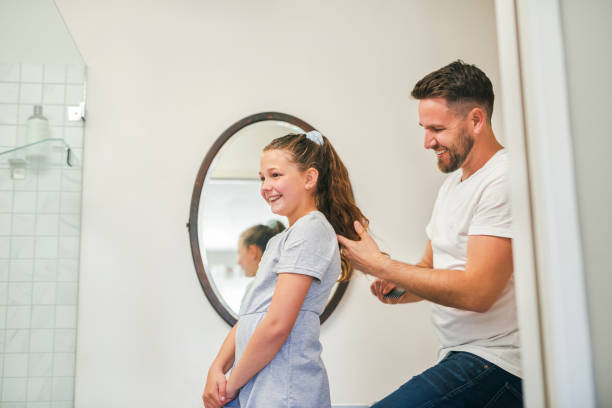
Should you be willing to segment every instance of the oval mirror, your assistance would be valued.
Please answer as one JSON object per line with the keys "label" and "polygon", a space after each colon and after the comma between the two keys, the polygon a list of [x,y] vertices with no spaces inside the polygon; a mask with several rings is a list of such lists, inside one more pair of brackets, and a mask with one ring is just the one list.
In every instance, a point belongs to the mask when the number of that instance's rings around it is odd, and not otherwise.
{"label": "oval mirror", "polygon": [[[307,123],[293,116],[276,112],[266,112],[247,117],[230,126],[215,142],[205,157],[199,170],[193,191],[188,225],[192,254],[197,275],[205,295],[222,318],[232,326],[236,323],[242,298],[253,278],[247,277],[237,262],[238,240],[243,231],[257,224],[266,224],[274,220],[280,220],[284,225],[288,226],[287,218],[273,214],[259,193],[260,181],[258,176],[260,155],[266,145],[273,139],[291,133],[302,133],[315,129]],[[335,284],[321,318],[321,324],[330,316],[344,294],[348,283],[344,282]]]}

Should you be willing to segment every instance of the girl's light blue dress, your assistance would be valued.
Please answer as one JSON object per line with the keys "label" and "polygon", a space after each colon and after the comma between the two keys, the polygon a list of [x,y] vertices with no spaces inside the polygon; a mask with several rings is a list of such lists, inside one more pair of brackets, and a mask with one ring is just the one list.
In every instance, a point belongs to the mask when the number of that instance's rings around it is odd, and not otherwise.
{"label": "girl's light blue dress", "polygon": [[318,211],[313,211],[297,220],[291,227],[270,239],[259,265],[254,284],[242,302],[236,335],[235,362],[239,361],[253,333],[269,308],[279,273],[294,273],[308,275],[314,278],[291,333],[272,361],[257,374],[241,389],[238,398],[230,405],[246,408],[304,407],[321,408],[331,407],[329,385],[326,371],[320,356],[322,347],[319,341],[320,322],[319,315],[323,312],[333,286],[338,279],[341,267],[339,249],[336,234],[324,215]]}

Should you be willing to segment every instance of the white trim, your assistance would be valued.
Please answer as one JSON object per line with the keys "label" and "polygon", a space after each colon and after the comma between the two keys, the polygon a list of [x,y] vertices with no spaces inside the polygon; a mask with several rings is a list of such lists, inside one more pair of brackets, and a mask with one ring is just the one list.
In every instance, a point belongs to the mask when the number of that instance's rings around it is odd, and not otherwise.
{"label": "white trim", "polygon": [[502,100],[504,131],[510,162],[510,170],[512,201],[514,270],[522,359],[521,359],[524,401],[525,407],[544,407],[546,399],[538,298],[538,289],[532,238],[530,197],[528,179],[528,168],[524,129],[523,107],[514,0],[496,0],[496,15],[500,74],[502,89]]}
{"label": "white trim", "polygon": [[523,85],[528,156],[534,220],[535,242],[542,322],[548,405],[556,407],[595,407],[595,400],[592,360],[578,214],[575,187],[572,143],[570,130],[565,61],[558,0],[517,0],[517,13]]}

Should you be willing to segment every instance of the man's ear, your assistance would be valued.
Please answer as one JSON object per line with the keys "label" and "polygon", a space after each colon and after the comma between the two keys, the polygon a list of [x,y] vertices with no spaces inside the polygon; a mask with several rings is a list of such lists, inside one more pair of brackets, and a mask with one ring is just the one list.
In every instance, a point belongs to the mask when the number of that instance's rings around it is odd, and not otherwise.
{"label": "man's ear", "polygon": [[487,115],[484,109],[478,106],[473,108],[469,113],[469,122],[471,126],[474,133],[477,134],[481,133],[484,129],[485,125],[487,121]]}
{"label": "man's ear", "polygon": [[318,179],[319,174],[317,169],[311,167],[305,171],[305,186],[306,190],[311,190],[316,186]]}

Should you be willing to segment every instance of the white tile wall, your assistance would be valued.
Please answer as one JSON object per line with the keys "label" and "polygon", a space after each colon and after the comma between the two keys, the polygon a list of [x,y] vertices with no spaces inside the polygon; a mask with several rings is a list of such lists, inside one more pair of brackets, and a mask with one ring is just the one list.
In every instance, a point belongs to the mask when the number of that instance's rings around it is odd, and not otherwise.
{"label": "white tile wall", "polygon": [[73,395],[73,391],[74,381],[73,377],[53,377],[53,395],[54,399],[62,400],[66,400],[71,399]]}
{"label": "white tile wall", "polygon": [[23,402],[3,402],[3,408],[28,408],[27,404]]}
{"label": "white tile wall", "polygon": [[65,329],[69,328],[76,329],[76,306],[56,306],[56,318],[55,327]]}
{"label": "white tile wall", "polygon": [[10,241],[10,257],[13,259],[31,259],[34,255],[34,237],[23,237],[13,236]]}
{"label": "white tile wall", "polygon": [[[26,408],[50,408],[52,407],[51,402],[28,402]],[[71,404],[69,407],[72,408]]]}
{"label": "white tile wall", "polygon": [[[0,212],[7,213],[11,213],[13,208],[13,201],[14,193],[11,191],[0,191]],[[9,177],[7,173],[3,174],[2,173],[2,177],[7,176],[5,177]]]}
{"label": "white tile wall", "polygon": [[37,214],[36,236],[57,236],[59,231],[59,214]]}
{"label": "white tile wall", "polygon": [[36,192],[20,191],[15,191],[13,196],[14,204],[12,213],[34,213],[36,208]]}
{"label": "white tile wall", "polygon": [[[76,214],[80,214],[80,192],[62,192],[61,195],[61,202],[60,200],[61,212],[64,214],[71,213]],[[11,200],[13,196],[7,196],[5,200]],[[0,195],[1,198],[1,192]]]}
{"label": "white tile wall", "polygon": [[[64,104],[66,96],[66,85],[62,84],[45,84],[43,87],[43,100],[44,104]],[[80,97],[82,100],[82,92]]]}
{"label": "white tile wall", "polygon": [[15,83],[0,83],[0,103],[12,103],[19,99],[19,84]]}
{"label": "white tile wall", "polygon": [[43,99],[42,98],[43,93],[42,92],[43,86],[39,83],[34,84],[21,84],[20,93],[20,104],[29,104],[25,113],[28,117],[33,114],[33,108],[31,105],[37,104],[41,104]]}
{"label": "white tile wall", "polygon": [[4,358],[4,368],[3,375],[6,377],[26,377],[28,368],[28,354],[24,353],[17,353],[13,354],[7,354]]}
{"label": "white tile wall", "polygon": [[61,236],[59,239],[59,256],[62,258],[75,259],[79,257],[80,237],[76,236],[77,237],[67,237]]}
{"label": "white tile wall", "polygon": [[22,64],[21,67],[21,79],[20,77],[21,82],[35,82],[39,83],[43,81],[43,66],[38,64]]}
{"label": "white tile wall", "polygon": [[26,396],[27,384],[27,378],[15,378],[5,377],[3,381],[2,396],[2,401],[25,401]]}
{"label": "white tile wall", "polygon": [[0,258],[9,258],[10,256],[10,243],[11,241],[9,237],[0,237]]}
{"label": "white tile wall", "polygon": [[[46,378],[30,377],[28,382],[28,386],[27,397],[28,401],[48,401],[51,399],[52,383],[52,378]],[[31,403],[29,406],[33,406]]]}
{"label": "white tile wall", "polygon": [[10,262],[10,275],[9,280],[12,282],[31,282],[33,274],[33,268],[34,262],[30,259],[23,260],[15,259],[11,259]]}
{"label": "white tile wall", "polygon": [[8,287],[8,305],[30,305],[32,302],[32,285],[29,283],[11,282]]}
{"label": "white tile wall", "polygon": [[67,352],[74,353],[75,349],[76,337],[76,329],[55,329],[55,339],[54,352]]}
{"label": "white tile wall", "polygon": [[72,408],[72,402],[70,401],[55,401],[51,402],[51,408]]}
{"label": "white tile wall", "polygon": [[62,66],[46,65],[45,68],[44,78],[44,82],[49,83],[66,83],[66,66]]}
{"label": "white tile wall", "polygon": [[8,289],[8,283],[6,282],[0,282],[0,305],[4,305],[8,304],[8,298],[9,294]]}
{"label": "white tile wall", "polygon": [[59,234],[62,236],[79,236],[80,232],[80,214],[63,214],[58,218],[60,218],[59,227]]}
{"label": "white tile wall", "polygon": [[20,68],[19,64],[5,63],[0,63],[0,81],[5,82],[18,82],[20,75]]}
{"label": "white tile wall", "polygon": [[49,329],[32,329],[30,335],[30,352],[53,352],[53,330]]}
{"label": "white tile wall", "polygon": [[10,235],[11,231],[11,226],[13,215],[9,213],[5,214],[0,213],[0,235]]}
{"label": "white tile wall", "polygon": [[13,125],[17,124],[18,112],[19,112],[18,105],[14,104],[0,104],[0,124]]}
{"label": "white tile wall", "polygon": [[36,218],[34,214],[15,214],[11,216],[13,221],[12,228],[12,232],[13,236],[30,236],[34,235],[35,227],[35,218]]}
{"label": "white tile wall", "polygon": [[[0,160],[0,408],[73,408],[74,377],[78,287],[81,191],[81,168],[68,168],[56,165],[49,168],[28,168],[25,180],[11,180],[9,170]],[[37,64],[12,64],[0,63],[0,153],[26,142],[26,121],[32,115],[34,104],[43,104],[43,114],[50,122],[50,137],[63,137],[75,152],[83,152],[83,123],[67,121],[67,106],[76,105],[83,100],[85,71],[83,66],[45,66]]]}
{"label": "white tile wall", "polygon": [[0,259],[0,281],[7,281],[9,276],[9,260],[7,259]]}
{"label": "white tile wall", "polygon": [[30,353],[29,356],[29,360],[28,371],[29,375],[36,377],[48,377],[53,375],[53,353]]}
{"label": "white tile wall", "polygon": [[13,353],[26,352],[29,350],[30,334],[30,330],[24,329],[7,329],[5,332],[5,353]]}
{"label": "white tile wall", "polygon": [[36,260],[34,264],[34,281],[43,282],[47,282],[54,281],[58,280],[58,272],[57,274],[58,266],[58,261],[54,259],[48,260]]}
{"label": "white tile wall", "polygon": [[32,314],[31,327],[37,329],[50,329],[54,328],[55,322],[55,305],[32,305]]}
{"label": "white tile wall", "polygon": [[30,327],[31,306],[12,306],[10,305],[6,307],[6,328],[11,329],[26,329]]}
{"label": "white tile wall", "polygon": [[78,288],[77,284],[72,282],[57,282],[56,296],[56,300],[57,304],[66,305],[77,305]]}
{"label": "white tile wall", "polygon": [[53,282],[34,282],[32,286],[33,286],[33,290],[34,298],[33,304],[40,305],[52,305],[56,304],[56,287],[57,283]]}
{"label": "white tile wall", "polygon": [[58,169],[47,169],[41,170],[38,174],[38,187],[39,191],[61,191],[62,170]]}
{"label": "white tile wall", "polygon": [[74,375],[75,357],[74,353],[54,353],[54,368],[53,375],[60,377],[68,377]]}
{"label": "white tile wall", "polygon": [[14,181],[13,188],[14,191],[27,191],[34,192],[37,190],[38,178],[36,177],[27,177],[27,178]]}
{"label": "white tile wall", "polygon": [[57,280],[61,282],[76,282],[78,278],[78,260],[62,259],[58,262]]}
{"label": "white tile wall", "polygon": [[67,66],[67,83],[80,84],[81,86],[84,82],[85,76],[85,70],[83,66],[73,65]]}
{"label": "white tile wall", "polygon": [[[60,193],[56,191],[50,192],[39,192],[37,199],[37,208],[36,210],[37,214],[54,214],[59,212],[60,198]],[[81,194],[76,194],[79,196]]]}
{"label": "white tile wall", "polygon": [[37,237],[36,240],[35,254],[35,258],[39,259],[52,258],[57,258],[58,254],[58,237]]}
{"label": "white tile wall", "polygon": [[4,125],[0,125],[0,146],[12,146],[16,145],[17,141],[17,126]]}
{"label": "white tile wall", "polygon": [[82,101],[83,97],[82,97],[84,89],[83,85],[66,85],[66,96],[65,103],[69,105],[78,105]]}

